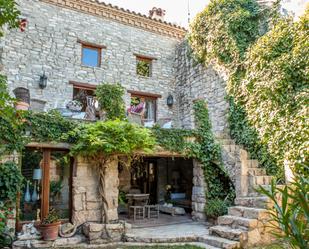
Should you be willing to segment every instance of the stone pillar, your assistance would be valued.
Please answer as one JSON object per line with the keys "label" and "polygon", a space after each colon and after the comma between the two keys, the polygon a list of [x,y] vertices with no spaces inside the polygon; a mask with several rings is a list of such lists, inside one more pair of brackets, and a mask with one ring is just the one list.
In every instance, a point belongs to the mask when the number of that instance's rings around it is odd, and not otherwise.
{"label": "stone pillar", "polygon": [[[102,223],[102,201],[99,192],[99,177],[98,170],[94,162],[78,156],[75,160],[75,174],[73,177],[73,183],[72,200],[73,204],[72,217],[74,224],[79,225],[88,222],[95,222]],[[118,220],[118,215],[117,211],[118,203],[118,187],[119,183],[118,174],[118,162],[115,157],[114,159],[108,162],[106,174],[106,196],[108,204],[108,213],[110,220]]]}
{"label": "stone pillar", "polygon": [[118,161],[116,157],[114,158],[108,162],[108,166],[105,177],[106,191],[105,190],[106,200],[108,204],[108,216],[111,222],[113,220],[118,220],[118,210],[117,212],[118,204],[118,200],[119,188],[118,190],[119,185],[118,168]]}
{"label": "stone pillar", "polygon": [[206,218],[204,209],[205,209],[206,200],[205,193],[206,185],[204,177],[204,172],[202,166],[202,164],[196,160],[193,160],[193,179],[192,200],[192,218],[195,220],[205,220]]}
{"label": "stone pillar", "polygon": [[236,184],[235,185],[236,195],[237,197],[246,196],[248,195],[248,159],[248,154],[246,150],[240,149],[239,153],[237,153],[236,157],[235,170],[236,174],[235,175],[235,180]]}

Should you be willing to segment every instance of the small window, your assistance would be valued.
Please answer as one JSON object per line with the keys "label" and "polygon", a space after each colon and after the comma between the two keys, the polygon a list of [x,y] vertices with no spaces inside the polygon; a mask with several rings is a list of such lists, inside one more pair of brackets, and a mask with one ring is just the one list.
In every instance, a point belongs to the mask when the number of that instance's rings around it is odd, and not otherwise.
{"label": "small window", "polygon": [[156,120],[156,98],[149,97],[145,96],[141,96],[133,95],[131,97],[131,105],[129,109],[129,111],[133,113],[137,113],[141,114],[144,122],[155,122]]}
{"label": "small window", "polygon": [[101,61],[101,48],[84,45],[82,45],[82,65],[86,66],[95,67],[100,67]]}
{"label": "small window", "polygon": [[138,56],[136,57],[137,61],[136,70],[137,74],[146,77],[151,77],[152,71],[152,59],[140,57]]}

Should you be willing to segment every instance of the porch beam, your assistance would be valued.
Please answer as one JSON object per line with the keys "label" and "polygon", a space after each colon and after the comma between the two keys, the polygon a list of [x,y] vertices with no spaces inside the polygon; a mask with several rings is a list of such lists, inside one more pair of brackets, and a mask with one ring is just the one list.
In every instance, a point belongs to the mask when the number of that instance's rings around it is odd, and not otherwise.
{"label": "porch beam", "polygon": [[41,220],[42,220],[48,215],[49,211],[49,203],[50,183],[50,164],[51,150],[49,149],[44,149],[43,152],[43,167],[42,186],[41,205]]}

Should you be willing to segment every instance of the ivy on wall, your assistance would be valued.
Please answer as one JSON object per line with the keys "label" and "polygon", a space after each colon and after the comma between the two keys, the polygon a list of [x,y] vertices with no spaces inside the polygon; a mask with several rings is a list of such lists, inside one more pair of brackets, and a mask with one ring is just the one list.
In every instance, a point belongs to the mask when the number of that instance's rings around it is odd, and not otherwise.
{"label": "ivy on wall", "polygon": [[230,98],[230,107],[229,118],[232,137],[239,143],[244,145],[251,152],[253,157],[259,160],[269,173],[275,174],[279,179],[283,179],[283,165],[287,164],[293,167],[298,162],[308,162],[308,143],[309,139],[308,125],[308,104],[309,68],[308,11],[299,21],[293,22],[289,17],[272,19],[270,30],[259,38],[259,26],[263,21],[262,13],[255,0],[213,0],[199,16],[194,20],[189,40],[195,55],[202,63],[216,62],[228,69],[230,74],[227,87]]}

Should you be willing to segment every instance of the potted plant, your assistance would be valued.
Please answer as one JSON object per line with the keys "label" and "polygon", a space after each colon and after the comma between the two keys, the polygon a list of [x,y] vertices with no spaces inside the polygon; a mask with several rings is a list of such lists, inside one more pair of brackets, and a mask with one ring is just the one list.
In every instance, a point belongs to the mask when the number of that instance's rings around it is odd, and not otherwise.
{"label": "potted plant", "polygon": [[28,110],[30,105],[30,94],[29,89],[21,87],[18,87],[13,90],[15,91],[13,91],[17,100],[16,104],[15,105],[16,110]]}
{"label": "potted plant", "polygon": [[42,235],[43,240],[56,240],[58,236],[59,229],[61,222],[60,222],[58,214],[55,209],[51,209],[49,213],[43,220],[40,225],[40,231]]}

